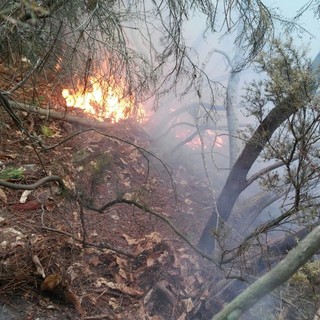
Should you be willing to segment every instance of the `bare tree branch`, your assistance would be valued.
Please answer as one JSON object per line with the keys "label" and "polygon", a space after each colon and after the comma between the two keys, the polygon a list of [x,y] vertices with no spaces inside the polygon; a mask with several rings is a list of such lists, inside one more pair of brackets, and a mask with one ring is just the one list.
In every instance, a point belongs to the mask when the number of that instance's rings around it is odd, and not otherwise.
{"label": "bare tree branch", "polygon": [[161,220],[165,222],[179,237],[183,240],[196,252],[219,267],[219,262],[213,257],[205,253],[192,243],[190,239],[173,224],[169,219],[162,215],[154,211],[146,206],[141,204],[134,200],[129,200],[124,198],[120,198],[109,202],[99,207],[95,207],[89,204],[82,202],[83,206],[91,210],[96,212],[103,213],[106,209],[115,205],[123,203],[125,204],[132,205],[146,212],[151,214]]}

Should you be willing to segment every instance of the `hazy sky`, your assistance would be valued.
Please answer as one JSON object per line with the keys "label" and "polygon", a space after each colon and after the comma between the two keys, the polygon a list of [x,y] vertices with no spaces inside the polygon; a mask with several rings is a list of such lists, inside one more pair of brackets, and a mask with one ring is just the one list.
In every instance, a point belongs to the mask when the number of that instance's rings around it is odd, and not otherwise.
{"label": "hazy sky", "polygon": [[[305,44],[310,44],[311,49],[310,54],[312,59],[320,50],[320,19],[318,20],[316,19],[312,10],[307,10],[302,16],[300,20],[301,26],[311,33],[309,36],[306,32],[305,34],[301,34],[301,38],[296,37],[296,41],[301,41]],[[279,1],[271,0],[265,0],[264,3],[269,6],[275,7],[280,9],[285,17],[292,18],[297,14],[298,10],[302,8],[305,4],[309,2],[309,0],[293,0],[289,1],[285,0],[277,0]]]}
{"label": "hazy sky", "polygon": [[[193,55],[194,62],[202,64],[205,61],[210,61],[203,69],[212,79],[226,84],[230,70],[226,59],[219,53],[214,53],[209,60],[207,58],[210,52],[215,49],[226,52],[232,60],[236,48],[233,43],[235,35],[231,35],[221,38],[222,34],[219,32],[212,34],[209,32],[204,40],[202,34],[205,27],[205,17],[200,15],[195,15],[185,24],[184,33],[188,46],[194,49],[197,53]],[[298,45],[306,46],[310,44],[310,58],[313,59],[320,50],[320,20],[315,19],[313,11],[309,10],[303,14],[300,20],[301,26],[307,30],[310,34],[306,32],[293,35]],[[296,16],[298,10],[311,0],[262,0],[264,4],[269,7],[278,8],[284,18],[290,19]],[[257,76],[249,70],[242,74],[241,78],[241,82],[247,81]],[[179,98],[173,99],[172,94],[163,99],[166,105],[170,100],[175,105]],[[191,98],[187,97],[187,101],[190,102],[197,99],[191,91]],[[141,51],[145,49],[141,42]],[[282,31],[278,25],[278,32]],[[137,45],[137,41],[134,43]]]}
{"label": "hazy sky", "polygon": [[[215,48],[223,51],[229,54],[232,59],[236,48],[233,44],[234,34],[221,39],[221,34],[216,33],[212,35],[208,34],[207,38],[203,39],[201,35],[201,25],[204,26],[204,21],[203,17],[194,17],[188,24],[186,36],[189,41],[190,46],[196,49],[201,60],[204,60],[210,51]],[[314,12],[310,9],[300,17],[299,23],[307,32],[296,32],[292,34],[295,40],[297,45],[310,46],[310,58],[312,59],[317,55],[320,50],[320,20],[315,19]],[[275,9],[286,19],[291,19],[295,17],[297,13],[309,0],[263,0],[263,3],[267,6]],[[207,74],[214,75],[214,79],[220,81],[226,81],[228,75],[227,62],[220,54],[214,54],[211,61],[207,67]],[[284,29],[276,22],[276,30],[278,34]],[[243,79],[251,76],[249,71],[242,75]]]}

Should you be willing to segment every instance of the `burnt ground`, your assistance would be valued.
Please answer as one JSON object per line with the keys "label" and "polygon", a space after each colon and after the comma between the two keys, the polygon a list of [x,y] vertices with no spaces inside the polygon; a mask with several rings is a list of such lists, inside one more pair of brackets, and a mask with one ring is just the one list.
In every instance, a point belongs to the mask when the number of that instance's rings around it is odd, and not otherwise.
{"label": "burnt ground", "polygon": [[[5,178],[10,182],[30,185],[49,175],[56,175],[62,178],[71,193],[62,192],[57,183],[53,182],[42,185],[28,193],[22,190],[0,187],[0,319],[181,319],[206,319],[206,315],[200,316],[198,310],[207,298],[215,276],[212,264],[198,256],[163,220],[150,213],[154,212],[168,219],[195,243],[210,212],[211,202],[209,186],[185,162],[166,166],[155,155],[143,151],[152,149],[152,141],[139,123],[129,120],[116,124],[106,123],[106,127],[99,132],[87,131],[64,142],[69,135],[87,128],[60,120],[47,119],[36,114],[16,111],[29,132],[39,137],[44,145],[49,146],[62,142],[50,150],[43,150],[19,131],[4,109],[0,107],[0,169],[23,168],[23,174]],[[148,211],[129,204],[111,202],[120,198],[135,201]],[[61,111],[60,102],[51,100],[51,107]],[[18,93],[18,98],[25,102],[26,91]],[[99,208],[107,203],[106,209],[100,212],[88,208]],[[43,96],[50,95],[50,89],[43,88]],[[221,307],[217,304],[206,306],[211,310]]]}

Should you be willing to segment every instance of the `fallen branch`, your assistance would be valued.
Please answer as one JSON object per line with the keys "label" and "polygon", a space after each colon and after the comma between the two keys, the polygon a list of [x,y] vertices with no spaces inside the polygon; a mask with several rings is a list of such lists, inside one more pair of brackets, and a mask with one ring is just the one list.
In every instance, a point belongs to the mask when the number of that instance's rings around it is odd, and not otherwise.
{"label": "fallen branch", "polygon": [[251,285],[231,302],[220,312],[214,316],[212,320],[236,320],[240,318],[241,314],[253,306],[263,297],[285,282],[320,249],[320,226],[317,226],[314,230],[309,233],[297,246],[296,248],[289,252],[285,259],[283,260],[274,268]]}
{"label": "fallen branch", "polygon": [[135,256],[134,255],[130,253],[114,247],[105,242],[100,242],[99,244],[95,244],[87,242],[84,242],[83,239],[78,239],[76,238],[70,233],[56,229],[44,226],[40,226],[42,227],[38,227],[39,229],[59,234],[72,238],[75,242],[79,243],[85,247],[89,248],[90,247],[96,248],[101,250],[104,249],[108,249],[115,252],[128,257],[132,258]]}
{"label": "fallen branch", "polygon": [[56,111],[50,109],[46,109],[28,105],[23,103],[19,103],[12,100],[8,101],[12,108],[23,111],[44,116],[47,118],[50,118],[58,120],[63,120],[83,126],[88,127],[94,127],[100,129],[105,129],[113,124],[110,122],[106,120],[102,122],[100,121],[86,118],[82,118],[64,113]]}
{"label": "fallen branch", "polygon": [[[61,141],[51,146],[46,146],[41,143],[41,141],[27,134],[31,141],[39,144],[40,147],[46,150],[50,150],[83,133],[90,131],[96,132],[97,133],[108,138],[113,139],[125,143],[134,147],[139,151],[149,164],[149,159],[146,155],[148,155],[154,158],[161,163],[167,172],[170,177],[171,177],[170,171],[167,165],[159,158],[149,151],[144,148],[140,147],[133,143],[124,139],[111,135],[102,132],[97,129],[105,129],[112,124],[109,122],[102,122],[97,120],[87,119],[80,118],[76,116],[69,115],[49,109],[45,109],[31,106],[23,103],[19,103],[14,101],[10,101],[4,98],[5,102],[9,103],[10,107],[16,109],[29,112],[35,114],[41,115],[58,120],[63,120],[83,126],[90,128],[81,130],[72,134]],[[171,182],[173,190],[176,189],[173,181],[171,178]],[[18,128],[23,131],[26,131],[22,125]],[[149,165],[148,166],[148,171],[146,177],[147,180],[149,173]],[[21,121],[17,122],[20,125]]]}
{"label": "fallen branch", "polygon": [[27,184],[13,183],[2,180],[0,180],[0,186],[16,190],[34,190],[39,187],[49,182],[50,182],[54,181],[58,183],[62,190],[67,191],[68,189],[65,185],[61,177],[53,175],[52,176],[48,176],[43,178],[32,184]]}
{"label": "fallen branch", "polygon": [[120,199],[113,200],[105,204],[98,208],[90,205],[91,204],[81,203],[86,208],[99,213],[103,213],[106,209],[111,207],[117,204],[127,204],[132,205],[158,218],[166,223],[173,231],[197,253],[208,260],[214,263],[217,267],[221,268],[218,260],[211,256],[207,254],[192,243],[190,239],[177,228],[169,219],[162,215],[133,200],[129,200],[122,198],[118,198]]}
{"label": "fallen branch", "polygon": [[39,143],[42,148],[46,150],[49,150],[54,148],[72,139],[78,135],[91,131],[110,139],[116,140],[129,145],[137,149],[146,161],[148,165],[147,166],[148,169],[146,175],[146,180],[148,179],[149,173],[150,161],[148,157],[149,156],[150,156],[160,162],[168,174],[170,178],[172,188],[176,196],[176,189],[174,181],[171,176],[171,173],[169,168],[163,160],[162,160],[151,152],[146,149],[135,144],[127,140],[108,134],[102,132],[94,128],[88,128],[76,132],[63,139],[63,140],[55,144],[50,146],[46,146],[41,143],[42,142]]}

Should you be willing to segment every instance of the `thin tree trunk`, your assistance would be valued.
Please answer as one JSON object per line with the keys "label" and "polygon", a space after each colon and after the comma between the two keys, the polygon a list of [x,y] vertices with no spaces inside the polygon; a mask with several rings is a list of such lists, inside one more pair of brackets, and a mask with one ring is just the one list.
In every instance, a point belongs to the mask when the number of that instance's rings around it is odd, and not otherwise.
{"label": "thin tree trunk", "polygon": [[230,155],[229,164],[231,169],[234,164],[238,156],[240,151],[239,140],[237,137],[238,124],[237,107],[237,101],[238,89],[240,78],[239,72],[235,72],[232,70],[228,80],[226,104],[227,118],[228,129],[229,139],[229,157]]}
{"label": "thin tree trunk", "polygon": [[247,186],[247,175],[250,169],[260,154],[266,144],[276,129],[297,110],[293,108],[289,108],[287,104],[283,102],[283,104],[276,106],[266,117],[258,127],[251,138],[246,144],[241,154],[232,168],[225,184],[217,201],[217,205],[214,209],[207,223],[199,240],[198,245],[202,250],[212,255],[214,248],[214,240],[212,236],[212,232],[217,226],[218,220],[227,221],[231,213],[235,203],[241,193]]}
{"label": "thin tree trunk", "polygon": [[[230,158],[229,160],[230,168],[232,168],[235,163],[240,152],[239,140],[237,136],[238,124],[237,105],[238,95],[238,91],[240,79],[240,71],[235,70],[241,62],[243,58],[243,44],[241,40],[237,44],[235,54],[231,63],[231,71],[228,79],[227,92],[226,91],[227,96],[226,107],[227,115],[227,119],[229,139],[229,154]],[[238,27],[237,37],[240,38],[242,33],[244,29],[244,24],[242,20]]]}
{"label": "thin tree trunk", "polygon": [[[209,254],[213,253],[215,245],[213,236],[212,235],[213,231],[216,230],[223,221],[227,221],[231,213],[235,203],[240,194],[247,186],[247,174],[276,129],[299,108],[305,107],[302,102],[300,106],[292,107],[289,100],[274,107],[261,123],[253,134],[251,138],[246,144],[236,162],[232,168],[211,215],[202,233],[198,242],[199,248]],[[312,71],[317,72],[320,64],[320,52],[312,63]]]}

